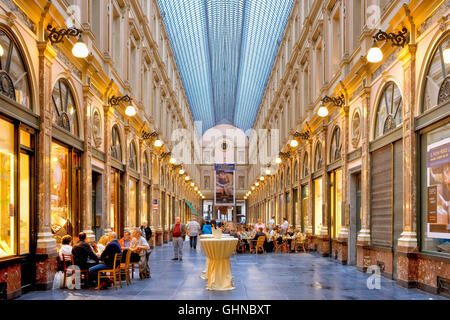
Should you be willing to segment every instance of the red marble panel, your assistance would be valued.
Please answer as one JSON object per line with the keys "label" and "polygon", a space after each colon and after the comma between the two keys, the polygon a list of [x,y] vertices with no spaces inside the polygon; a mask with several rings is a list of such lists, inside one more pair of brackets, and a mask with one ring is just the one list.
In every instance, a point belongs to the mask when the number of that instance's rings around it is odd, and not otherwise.
{"label": "red marble panel", "polygon": [[450,264],[445,262],[418,258],[418,271],[417,276],[418,282],[425,284],[429,286],[437,288],[437,278],[438,276],[446,279],[450,279]]}

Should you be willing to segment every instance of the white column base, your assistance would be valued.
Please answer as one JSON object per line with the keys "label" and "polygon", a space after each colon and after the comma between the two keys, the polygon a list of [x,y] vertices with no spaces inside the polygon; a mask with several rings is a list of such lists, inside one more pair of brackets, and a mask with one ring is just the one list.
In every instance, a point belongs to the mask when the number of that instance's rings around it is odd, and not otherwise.
{"label": "white column base", "polygon": [[349,231],[350,230],[346,227],[342,227],[339,233],[338,238],[339,239],[341,240],[348,239]]}
{"label": "white column base", "polygon": [[361,229],[357,237],[357,241],[366,242],[370,242],[370,238],[371,238],[370,234],[370,230],[368,229]]}
{"label": "white column base", "polygon": [[88,230],[84,230],[82,231],[86,234],[87,238],[86,236],[88,242],[95,242],[95,235],[93,231],[89,229]]}
{"label": "white column base", "polygon": [[38,233],[37,248],[42,250],[43,249],[48,252],[48,251],[55,250],[56,252],[56,244],[57,246],[56,240],[51,232],[41,232],[43,233]]}
{"label": "white column base", "polygon": [[327,236],[328,234],[328,227],[326,226],[321,226],[320,233],[321,236]]}
{"label": "white column base", "polygon": [[403,231],[398,241],[398,246],[410,248],[416,248],[418,244],[417,240],[417,236],[416,232],[411,232]]}

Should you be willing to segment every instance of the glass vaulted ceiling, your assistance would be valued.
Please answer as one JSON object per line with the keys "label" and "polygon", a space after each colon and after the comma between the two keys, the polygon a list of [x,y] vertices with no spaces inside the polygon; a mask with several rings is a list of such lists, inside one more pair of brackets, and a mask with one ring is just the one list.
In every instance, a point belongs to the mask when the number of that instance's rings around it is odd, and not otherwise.
{"label": "glass vaulted ceiling", "polygon": [[218,124],[226,123],[235,125],[245,131],[252,128],[289,18],[295,0],[158,0],[158,4],[175,58],[194,120],[202,122],[202,132]]}

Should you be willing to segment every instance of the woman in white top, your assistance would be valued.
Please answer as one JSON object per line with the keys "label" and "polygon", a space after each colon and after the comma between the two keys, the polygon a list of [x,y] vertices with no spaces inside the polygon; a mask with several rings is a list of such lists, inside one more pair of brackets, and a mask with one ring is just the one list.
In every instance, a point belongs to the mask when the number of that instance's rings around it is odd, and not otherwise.
{"label": "woman in white top", "polygon": [[72,237],[69,235],[65,235],[62,239],[62,245],[59,251],[59,256],[61,261],[63,261],[63,255],[65,256],[66,260],[69,258],[69,260],[72,253],[72,245],[71,247]]}

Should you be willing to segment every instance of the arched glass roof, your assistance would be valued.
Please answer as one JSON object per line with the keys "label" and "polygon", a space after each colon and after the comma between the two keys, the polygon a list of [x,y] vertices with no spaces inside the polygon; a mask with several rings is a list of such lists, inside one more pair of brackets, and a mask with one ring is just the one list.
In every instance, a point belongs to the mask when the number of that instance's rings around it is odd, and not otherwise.
{"label": "arched glass roof", "polygon": [[290,15],[295,0],[157,0],[159,7],[193,116],[194,121],[202,121],[202,131],[223,123],[235,125],[245,131],[252,128]]}

